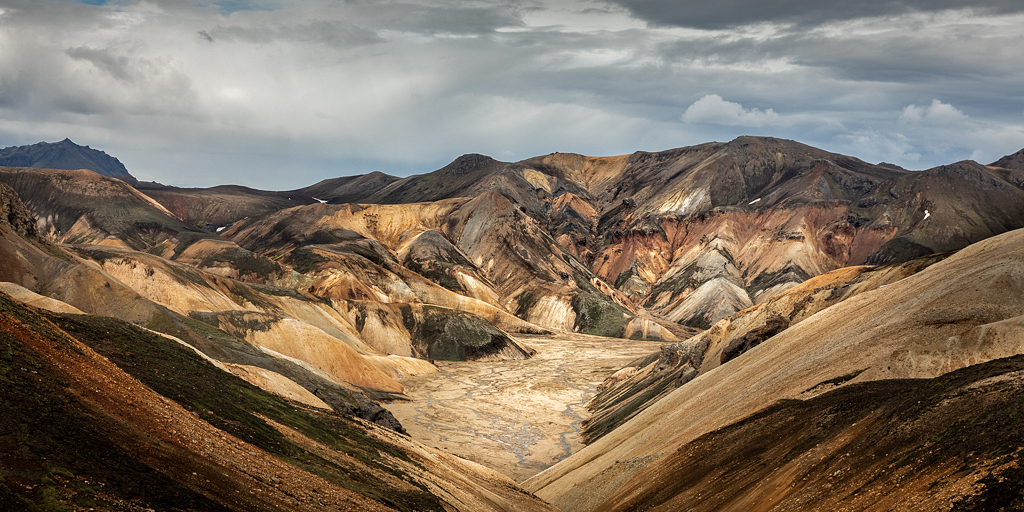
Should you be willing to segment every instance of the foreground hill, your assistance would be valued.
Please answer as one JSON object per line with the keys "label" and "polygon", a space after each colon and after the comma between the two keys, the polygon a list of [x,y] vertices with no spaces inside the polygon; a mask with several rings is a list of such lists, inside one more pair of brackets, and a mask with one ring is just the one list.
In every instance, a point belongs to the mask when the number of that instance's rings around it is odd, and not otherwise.
{"label": "foreground hill", "polygon": [[9,147],[0,150],[0,166],[71,170],[86,169],[107,177],[126,178],[130,181],[135,181],[126,168],[117,158],[113,157],[102,151],[78,145],[67,138],[59,142],[53,143],[42,142],[32,145]]}
{"label": "foreground hill", "polygon": [[478,466],[427,447],[368,422],[277,398],[222,370],[179,343],[116,320],[85,315],[47,314],[23,305],[0,292],[0,380],[5,391],[0,398],[0,464],[4,477],[0,490],[0,508],[7,510],[50,510],[76,508],[272,511],[383,510],[552,510],[547,505],[520,490],[511,480]]}
{"label": "foreground hill", "polygon": [[1018,230],[980,242],[905,279],[857,296],[825,309],[774,336],[731,361],[684,384],[593,444],[525,483],[526,487],[564,510],[594,510],[629,482],[656,482],[661,459],[702,436],[747,417],[780,400],[809,398],[832,386],[888,379],[929,378],[976,363],[1024,352],[1024,231]]}
{"label": "foreground hill", "polygon": [[1019,378],[1024,369],[1024,355],[968,367],[933,379],[880,380],[856,384],[804,400],[783,400],[745,419],[689,442],[625,484],[597,510],[705,511],[734,509],[751,510],[1019,510],[1024,504],[1019,449],[1024,446],[1024,430],[1016,417],[1024,413],[1024,382]]}

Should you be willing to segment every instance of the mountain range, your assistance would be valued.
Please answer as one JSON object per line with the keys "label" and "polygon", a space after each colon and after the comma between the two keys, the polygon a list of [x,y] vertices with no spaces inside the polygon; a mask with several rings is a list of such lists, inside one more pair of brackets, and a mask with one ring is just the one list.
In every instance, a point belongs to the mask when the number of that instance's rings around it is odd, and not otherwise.
{"label": "mountain range", "polygon": [[[39,169],[31,162],[55,162],[80,147],[68,141],[5,150],[0,173],[0,270],[4,351],[5,423],[0,423],[0,465],[5,475],[0,504],[81,503],[167,508],[169,496],[182,495],[181,510],[369,509],[379,505],[405,510],[468,510],[815,509],[817,505],[977,510],[1017,495],[1016,450],[1024,441],[1014,423],[1024,315],[1024,150],[986,166],[967,160],[917,172],[863,161],[787,140],[744,137],[660,152],[601,157],[557,153],[510,163],[470,153],[431,173],[401,178],[379,173],[330,179],[298,190],[271,192],[235,186],[194,189],[117,179],[89,167]],[[584,431],[588,447],[518,486],[503,476],[413,441],[379,401],[402,400],[403,378],[437,372],[436,361],[503,361],[530,358],[534,351],[515,336],[558,332],[664,341],[661,351],[617,371],[600,386]],[[1001,434],[984,440],[970,434],[976,424]],[[59,445],[82,442],[79,454],[60,454]],[[27,427],[39,421],[52,425],[37,433]],[[206,458],[190,475],[187,461]]]}

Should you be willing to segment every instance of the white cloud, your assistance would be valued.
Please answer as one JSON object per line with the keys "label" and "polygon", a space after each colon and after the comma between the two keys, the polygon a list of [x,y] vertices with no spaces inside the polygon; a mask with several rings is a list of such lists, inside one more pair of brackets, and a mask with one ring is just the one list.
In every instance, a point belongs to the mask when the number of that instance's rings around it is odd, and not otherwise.
{"label": "white cloud", "polygon": [[944,103],[937,99],[933,99],[931,105],[924,107],[918,107],[913,104],[906,106],[898,118],[901,123],[913,124],[958,125],[962,124],[968,120],[968,116],[954,106]]}
{"label": "white cloud", "polygon": [[681,118],[685,123],[702,123],[732,126],[757,127],[773,126],[781,124],[782,118],[771,108],[763,111],[757,108],[746,109],[739,103],[727,101],[717,94],[710,94],[702,97],[689,106]]}

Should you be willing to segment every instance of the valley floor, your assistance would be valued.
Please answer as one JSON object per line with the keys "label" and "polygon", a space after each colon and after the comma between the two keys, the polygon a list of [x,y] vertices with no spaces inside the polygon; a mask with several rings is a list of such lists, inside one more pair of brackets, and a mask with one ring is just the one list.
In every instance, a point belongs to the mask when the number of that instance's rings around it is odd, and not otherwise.
{"label": "valley floor", "polygon": [[408,378],[401,381],[412,401],[386,405],[414,439],[493,469],[521,482],[582,448],[578,427],[588,414],[584,406],[595,395],[597,386],[613,372],[635,359],[659,351],[661,343],[569,334],[550,336],[524,336],[517,339],[538,351],[533,358],[522,361],[483,362],[437,362],[440,372]]}

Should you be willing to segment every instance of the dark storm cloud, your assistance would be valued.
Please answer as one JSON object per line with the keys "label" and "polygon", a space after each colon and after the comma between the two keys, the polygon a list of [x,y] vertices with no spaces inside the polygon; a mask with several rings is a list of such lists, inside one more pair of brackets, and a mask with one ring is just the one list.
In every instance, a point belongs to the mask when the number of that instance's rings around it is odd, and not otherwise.
{"label": "dark storm cloud", "polygon": [[378,28],[429,34],[483,34],[492,32],[500,28],[522,26],[519,8],[502,4],[480,7],[433,5],[400,2],[370,2],[361,5],[361,15],[379,24]]}
{"label": "dark storm cloud", "polygon": [[353,24],[341,21],[313,20],[299,23],[271,24],[249,24],[242,26],[217,26],[207,31],[201,31],[199,35],[204,35],[212,42],[216,40],[244,42],[248,43],[267,44],[277,41],[286,41],[310,43],[339,48],[351,47],[377,43],[384,41],[375,32]]}
{"label": "dark storm cloud", "polygon": [[979,12],[1001,14],[1024,12],[1024,4],[1018,0],[869,0],[781,0],[777,1],[749,0],[722,0],[715,2],[699,0],[611,0],[628,9],[637,16],[653,24],[708,29],[720,29],[765,22],[790,23],[804,26],[849,19],[898,15],[916,12],[940,11],[950,9],[973,9]]}
{"label": "dark storm cloud", "polygon": [[107,73],[116,79],[130,82],[136,79],[137,75],[131,65],[130,61],[126,56],[120,55],[116,55],[109,50],[88,48],[84,47],[69,48],[65,52],[70,58],[80,61],[85,61],[92,64],[97,68]]}

